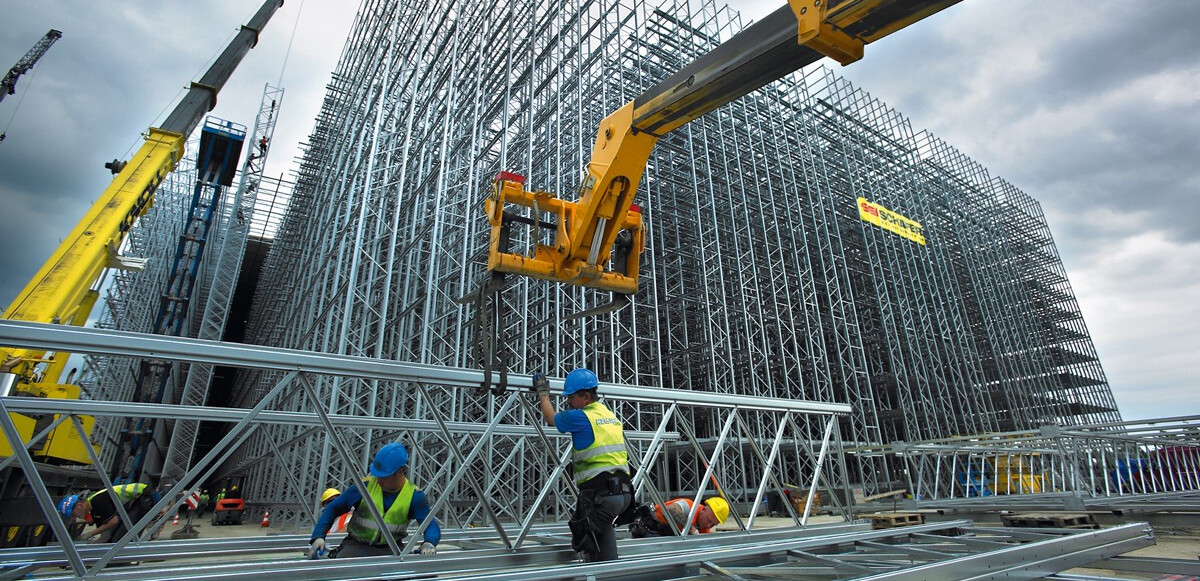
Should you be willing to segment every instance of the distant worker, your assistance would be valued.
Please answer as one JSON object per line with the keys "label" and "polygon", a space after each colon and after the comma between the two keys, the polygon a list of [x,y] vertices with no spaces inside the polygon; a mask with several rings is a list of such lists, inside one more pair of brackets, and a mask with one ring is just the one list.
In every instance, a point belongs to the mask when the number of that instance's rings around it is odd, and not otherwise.
{"label": "distant worker", "polygon": [[[369,508],[363,502],[373,502],[395,540],[399,543],[407,536],[408,523],[412,520],[421,522],[431,513],[426,496],[407,479],[409,454],[401,443],[388,443],[377,452],[369,468],[370,475],[330,501],[323,510],[310,538],[309,556],[317,555],[325,550],[325,538],[337,517],[355,509],[347,527],[347,537],[330,556],[339,558],[390,555],[391,551]],[[436,554],[441,532],[435,517],[424,531],[423,542],[416,552],[425,555]],[[362,494],[361,489],[366,489],[366,497]]]}
{"label": "distant worker", "polygon": [[613,561],[618,557],[614,527],[614,520],[632,504],[632,486],[622,422],[599,401],[597,376],[585,367],[571,371],[565,378],[562,395],[570,409],[556,413],[549,399],[549,385],[544,375],[537,373],[533,377],[539,407],[545,421],[562,433],[570,433],[572,440],[572,465],[574,480],[579,488],[579,496],[569,524],[572,534],[572,547],[586,561]]}
{"label": "distant worker", "polygon": [[[661,506],[653,505],[654,509],[652,513],[649,506],[639,507],[639,517],[630,523],[629,530],[633,537],[638,538],[649,536],[670,536],[676,533],[668,523]],[[693,518],[691,527],[688,527],[688,534],[709,533],[712,529],[721,524],[728,518],[730,507],[722,497],[711,497],[703,502]],[[676,498],[664,503],[678,531],[685,531],[687,515],[692,511],[693,500],[689,498]]]}
{"label": "distant worker", "polygon": [[[108,490],[101,490],[91,494],[83,493],[66,496],[59,503],[58,508],[61,515],[66,519],[68,524],[77,519],[83,519],[90,514],[92,523],[96,525],[95,529],[84,535],[81,540],[99,543],[107,543],[120,539],[128,530],[125,524],[121,521],[119,513]],[[161,499],[161,495],[146,484],[140,483],[117,485],[112,488],[134,525],[151,511],[154,505]]]}
{"label": "distant worker", "polygon": [[197,512],[198,512],[197,517],[203,517],[205,512],[210,510],[210,504],[211,500],[208,492],[205,488],[199,495],[199,501]]}
{"label": "distant worker", "polygon": [[[354,510],[341,515],[336,519],[330,531],[336,533],[342,533],[346,532],[348,522]],[[341,494],[339,490],[335,488],[328,488],[322,493],[320,506],[323,510]]]}

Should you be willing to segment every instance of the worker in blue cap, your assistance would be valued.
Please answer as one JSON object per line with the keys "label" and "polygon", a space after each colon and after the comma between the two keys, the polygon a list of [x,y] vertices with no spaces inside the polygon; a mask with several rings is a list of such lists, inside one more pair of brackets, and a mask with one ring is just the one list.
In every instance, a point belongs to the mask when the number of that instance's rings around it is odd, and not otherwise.
{"label": "worker in blue cap", "polygon": [[570,409],[557,413],[549,398],[549,384],[544,375],[537,373],[532,377],[539,408],[546,422],[562,433],[569,433],[572,438],[572,467],[574,480],[580,489],[576,507],[568,524],[572,532],[572,547],[586,561],[601,561],[616,560],[617,556],[614,520],[632,506],[632,486],[622,422],[607,408],[599,402],[597,377],[590,369],[580,368],[572,371],[565,377],[562,395]]}
{"label": "worker in blue cap", "polygon": [[[340,558],[386,555],[392,554],[385,537],[365,502],[373,502],[395,540],[399,543],[406,537],[409,520],[421,522],[430,514],[430,508],[424,492],[414,486],[407,478],[409,454],[401,443],[388,443],[377,452],[369,468],[369,475],[359,484],[347,487],[345,491],[326,505],[310,537],[310,556],[321,555],[325,550],[325,537],[337,517],[355,508],[347,528],[347,537],[331,555]],[[437,520],[433,518],[423,534],[423,542],[417,550],[422,555],[436,554],[441,532]]]}

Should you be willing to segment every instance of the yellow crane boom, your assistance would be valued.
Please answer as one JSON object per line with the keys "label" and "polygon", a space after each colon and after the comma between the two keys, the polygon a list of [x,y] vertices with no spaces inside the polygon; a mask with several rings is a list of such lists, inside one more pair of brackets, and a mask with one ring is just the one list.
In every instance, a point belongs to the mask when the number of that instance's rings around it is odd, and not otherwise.
{"label": "yellow crane boom", "polygon": [[[491,228],[488,269],[495,273],[511,273],[606,290],[627,295],[636,293],[644,235],[641,213],[632,203],[656,140],[692,120],[828,55],[844,65],[862,58],[865,45],[938,12],[961,0],[790,0],[787,4],[615,111],[601,122],[577,201],[562,200],[550,192],[526,191],[522,177],[504,171],[495,179],[493,193],[484,203]],[[538,215],[532,221],[506,212],[509,204],[553,214],[556,220],[554,244],[537,245],[532,256],[511,252],[507,244],[512,223],[545,224]]]}
{"label": "yellow crane boom", "polygon": [[[108,164],[115,174],[113,181],[0,317],[5,319],[77,325],[85,323],[98,297],[98,290],[93,287],[107,268],[140,268],[140,261],[117,256],[117,251],[132,225],[153,205],[155,191],[164,178],[174,170],[184,151],[185,141],[206,113],[215,106],[218,93],[247,52],[256,45],[260,31],[282,4],[284,0],[266,0],[201,78],[190,89],[160,127],[149,129],[146,141],[128,163],[115,162]],[[27,395],[41,397],[78,398],[79,387],[57,383],[70,354],[0,347],[0,396]],[[54,457],[87,463],[89,459],[83,448],[55,453]],[[73,431],[68,423],[62,430]],[[1,447],[0,456],[7,455]]]}

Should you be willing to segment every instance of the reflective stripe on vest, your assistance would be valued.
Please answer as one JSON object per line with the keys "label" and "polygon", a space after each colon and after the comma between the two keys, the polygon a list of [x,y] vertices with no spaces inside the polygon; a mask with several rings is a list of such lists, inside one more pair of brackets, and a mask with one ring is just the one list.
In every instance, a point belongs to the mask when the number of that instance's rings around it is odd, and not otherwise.
{"label": "reflective stripe on vest", "polygon": [[[682,498],[677,498],[666,502],[667,511],[672,517],[677,527],[680,531],[684,530],[686,516],[691,511],[693,504],[692,499]],[[666,526],[667,521],[663,513],[662,506],[655,505],[655,519]],[[692,522],[692,529],[696,530],[695,525],[700,516],[699,510]],[[672,508],[677,505],[681,505],[682,509],[682,514],[678,513]]]}
{"label": "reflective stripe on vest", "polygon": [[[131,483],[133,484],[118,485],[111,488],[114,490],[122,505],[124,505],[141,495],[148,485],[143,483]],[[102,489],[88,497],[88,502],[93,503],[98,496],[107,494],[106,490]]]}
{"label": "reflective stripe on vest", "polygon": [[[365,482],[367,486],[367,494],[359,503],[373,501],[376,507],[382,514],[385,525],[397,541],[403,538],[408,524],[410,507],[413,496],[417,489],[407,478],[405,484],[385,513],[383,505],[383,492],[375,476],[368,476]],[[347,532],[358,541],[373,545],[387,544],[368,506],[362,506],[355,509],[347,527]]]}
{"label": "reflective stripe on vest", "polygon": [[335,522],[331,532],[338,533],[343,533],[347,531],[347,526],[350,518],[352,517],[353,509],[351,511],[343,514],[335,520]]}
{"label": "reflective stripe on vest", "polygon": [[593,402],[582,409],[592,427],[594,438],[593,444],[583,450],[573,448],[572,459],[575,483],[580,484],[602,473],[614,470],[620,470],[629,473],[627,452],[621,423],[612,412],[598,402]]}

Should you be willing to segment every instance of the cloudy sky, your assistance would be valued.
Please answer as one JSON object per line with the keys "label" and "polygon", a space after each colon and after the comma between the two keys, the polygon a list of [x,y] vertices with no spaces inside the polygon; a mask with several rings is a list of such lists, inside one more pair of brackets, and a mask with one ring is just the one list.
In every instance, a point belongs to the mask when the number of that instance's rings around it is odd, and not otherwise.
{"label": "cloudy sky", "polygon": [[[1200,349],[1200,38],[1200,1],[1158,0],[1137,6],[1106,0],[966,0],[939,15],[867,47],[867,58],[842,70],[842,75],[910,118],[915,129],[927,129],[1041,202],[1123,416],[1134,419],[1200,414],[1195,357]],[[64,36],[0,104],[0,129],[8,133],[0,149],[0,302],[5,307],[112,179],[102,163],[115,158],[127,159],[141,142],[140,133],[162,121],[192,79],[197,77],[260,5],[252,0],[181,2],[65,0],[42,2],[11,0],[0,4],[0,70],[7,70],[51,27]],[[265,82],[287,90],[267,174],[286,175],[313,120],[359,3],[352,0],[287,0],[223,92],[214,115],[252,125]],[[733,3],[751,18],[760,17],[785,2],[756,0]]]}

